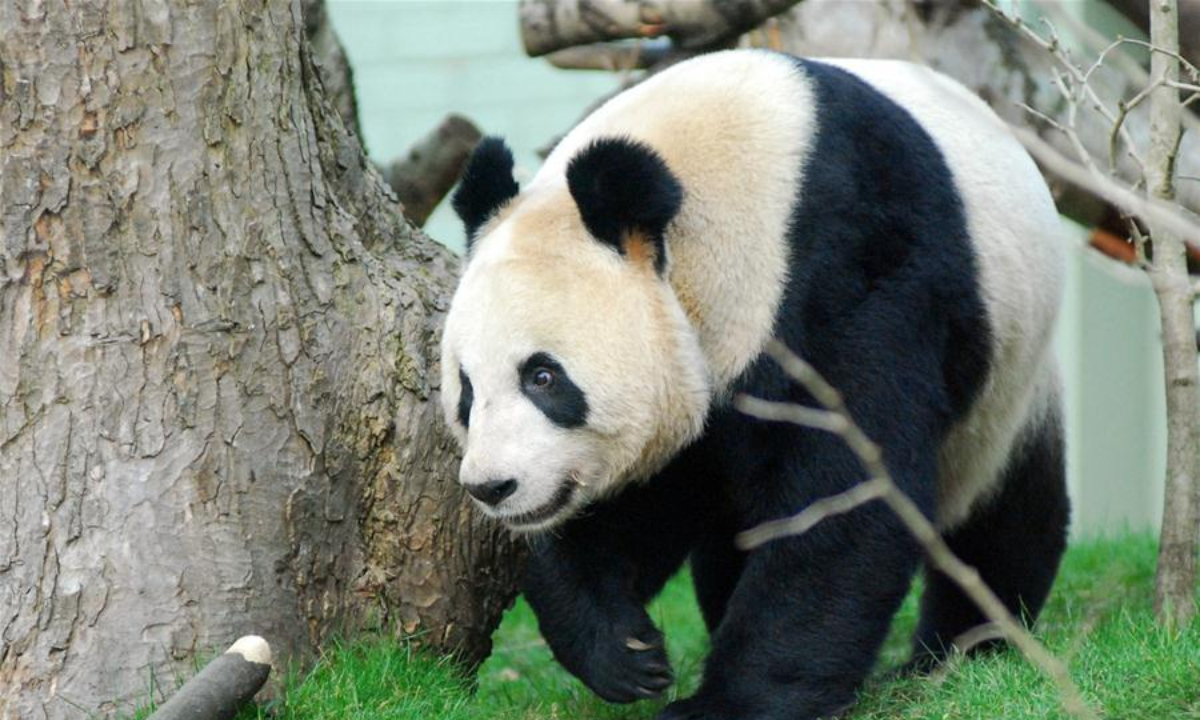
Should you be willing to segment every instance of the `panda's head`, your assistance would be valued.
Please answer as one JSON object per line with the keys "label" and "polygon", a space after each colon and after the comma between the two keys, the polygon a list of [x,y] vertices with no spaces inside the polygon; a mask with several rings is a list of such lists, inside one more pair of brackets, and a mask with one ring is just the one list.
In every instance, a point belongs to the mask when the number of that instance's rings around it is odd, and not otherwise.
{"label": "panda's head", "polygon": [[539,178],[521,195],[512,176],[512,156],[501,140],[486,139],[473,155],[453,204],[467,228],[469,258],[447,318],[442,355],[443,401],[446,418],[465,450],[459,479],[481,509],[515,530],[529,532],[554,527],[586,505],[654,472],[701,432],[711,395],[708,370],[695,333],[664,275],[669,271],[664,236],[683,199],[681,186],[658,155],[648,147],[621,137],[592,142],[572,157],[564,172]]}

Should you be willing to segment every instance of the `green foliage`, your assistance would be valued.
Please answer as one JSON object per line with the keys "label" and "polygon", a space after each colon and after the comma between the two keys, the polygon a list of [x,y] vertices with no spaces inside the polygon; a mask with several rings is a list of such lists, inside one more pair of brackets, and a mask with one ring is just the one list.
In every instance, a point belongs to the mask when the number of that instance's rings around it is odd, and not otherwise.
{"label": "green foliage", "polygon": [[[605,704],[554,663],[539,634],[532,611],[521,601],[507,614],[496,636],[495,654],[482,666],[474,693],[446,661],[431,659],[387,639],[369,638],[333,646],[308,675],[288,677],[286,698],[243,713],[238,720],[311,720],[331,718],[354,720],[576,720],[648,720],[665,702],[695,690],[708,641],[685,574],[671,582],[650,611],[666,635],[679,682],[662,702],[617,706]],[[1200,621],[1179,632],[1164,631],[1154,623],[1151,606],[1155,543],[1146,536],[1081,543],[1071,548],[1037,633],[1053,652],[1066,659],[1085,696],[1113,720],[1200,720]],[[1013,650],[1005,650],[957,662],[928,678],[888,678],[885,672],[907,658],[909,636],[917,618],[916,587],[896,620],[876,676],[846,720],[942,720],[946,718],[1064,719],[1053,686]]]}

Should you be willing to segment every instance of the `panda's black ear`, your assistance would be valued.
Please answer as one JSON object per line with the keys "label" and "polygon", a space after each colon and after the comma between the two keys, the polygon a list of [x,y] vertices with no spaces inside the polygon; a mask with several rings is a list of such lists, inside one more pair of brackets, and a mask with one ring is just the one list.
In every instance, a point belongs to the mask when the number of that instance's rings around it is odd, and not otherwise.
{"label": "panda's black ear", "polygon": [[480,227],[506,203],[518,194],[519,188],[513,176],[513,155],[502,139],[495,137],[485,137],[474,149],[465,169],[459,186],[452,199],[452,207],[464,224],[467,237],[467,249],[469,250]]}
{"label": "panda's black ear", "polygon": [[638,236],[653,244],[655,269],[661,274],[666,266],[664,232],[679,210],[683,197],[682,187],[662,158],[649,146],[629,138],[613,137],[595,140],[576,155],[568,165],[566,173],[569,189],[587,229],[598,240],[613,247],[624,255],[627,243],[632,236]]}

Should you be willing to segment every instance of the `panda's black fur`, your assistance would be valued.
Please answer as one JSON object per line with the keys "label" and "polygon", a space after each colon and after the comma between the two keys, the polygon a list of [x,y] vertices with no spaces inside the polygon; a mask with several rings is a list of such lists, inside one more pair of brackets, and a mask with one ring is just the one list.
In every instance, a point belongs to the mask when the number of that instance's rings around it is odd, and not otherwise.
{"label": "panda's black fur", "polygon": [[580,211],[583,222],[593,237],[623,253],[623,239],[631,232],[642,232],[655,246],[655,268],[661,275],[666,265],[665,229],[678,212],[682,201],[682,189],[663,161],[651,148],[626,138],[602,138],[593,142],[572,159],[566,172],[569,190]]}
{"label": "panda's black fur", "polygon": [[[861,465],[843,441],[832,434],[749,418],[726,402],[713,405],[703,435],[654,477],[590,508],[558,529],[533,539],[524,591],[558,660],[602,697],[619,703],[657,695],[672,679],[660,637],[643,606],[689,560],[700,607],[713,637],[700,692],[668,707],[659,718],[808,720],[833,714],[852,702],[922,559],[918,546],[894,516],[878,502],[825,520],[803,536],[772,542],[747,555],[733,548],[734,533],[791,514],[866,479]],[[937,513],[938,449],[948,430],[975,400],[993,367],[988,320],[960,196],[939,148],[909,113],[850,73],[827,64],[796,60],[816,91],[816,143],[803,166],[804,183],[791,215],[789,278],[773,332],[842,391],[853,417],[881,447],[893,478],[930,518]],[[1013,453],[996,491],[945,537],[953,550],[978,570],[1009,608],[1031,622],[1042,607],[1064,549],[1068,516],[1061,425],[1053,411]],[[595,238],[618,248],[622,224],[661,226],[675,181],[665,163],[645,161],[646,147],[615,138],[569,170],[572,195]],[[957,636],[984,621],[976,609],[946,578],[927,572],[920,624],[913,644],[916,665],[942,657]],[[816,404],[774,362],[761,355],[729,390],[771,400]],[[455,202],[471,230],[512,196],[501,172],[490,188],[466,186]],[[628,165],[638,170],[618,206],[587,191],[590,183]],[[634,191],[642,187],[667,188],[666,195]]]}
{"label": "panda's black fur", "polygon": [[480,227],[490,219],[497,209],[517,195],[519,188],[513,176],[513,156],[503,140],[495,137],[486,137],[477,145],[467,163],[458,189],[452,199],[453,208],[463,222],[469,247]]}

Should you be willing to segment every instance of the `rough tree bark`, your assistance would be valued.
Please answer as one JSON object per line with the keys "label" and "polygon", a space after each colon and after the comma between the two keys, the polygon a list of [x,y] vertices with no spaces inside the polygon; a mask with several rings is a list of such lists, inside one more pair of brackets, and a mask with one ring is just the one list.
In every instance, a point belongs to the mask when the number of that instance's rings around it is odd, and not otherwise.
{"label": "rough tree bark", "polygon": [[[1149,275],[1160,305],[1168,427],[1164,505],[1155,588],[1155,612],[1160,620],[1184,628],[1196,612],[1195,588],[1198,532],[1197,489],[1200,485],[1200,381],[1198,377],[1196,335],[1192,309],[1193,293],[1187,270],[1187,260],[1183,239],[1166,227],[1150,223],[1152,249]],[[1183,110],[1177,89],[1161,86],[1151,93],[1149,150],[1147,154],[1147,191],[1151,196],[1168,201],[1175,197],[1174,176],[1180,141]],[[1179,81],[1179,15],[1175,0],[1156,0],[1150,3],[1151,43],[1162,51],[1151,54],[1151,78],[1175,82]]]}
{"label": "rough tree bark", "polygon": [[471,512],[454,482],[456,458],[437,411],[437,333],[455,267],[453,257],[406,224],[326,96],[305,41],[300,4],[264,0],[198,4],[177,2],[0,4],[0,702],[0,717],[33,720],[105,714],[144,699],[147,685],[187,674],[194,652],[216,650],[248,631],[264,635],[285,659],[303,656],[331,632],[386,626],[476,662],[488,652],[490,632],[514,590],[516,568],[506,535]]}
{"label": "rough tree bark", "polygon": [[353,71],[340,40],[334,31],[327,12],[324,0],[301,0],[301,8],[305,23],[305,34],[311,51],[311,55],[320,73],[325,96],[338,112],[346,129],[351,132],[362,141],[362,134],[359,126],[357,100],[354,90]]}

